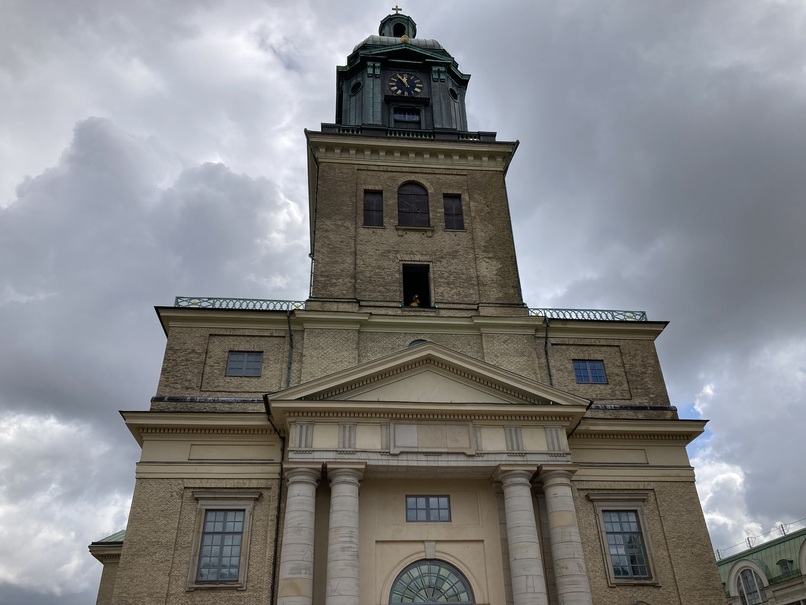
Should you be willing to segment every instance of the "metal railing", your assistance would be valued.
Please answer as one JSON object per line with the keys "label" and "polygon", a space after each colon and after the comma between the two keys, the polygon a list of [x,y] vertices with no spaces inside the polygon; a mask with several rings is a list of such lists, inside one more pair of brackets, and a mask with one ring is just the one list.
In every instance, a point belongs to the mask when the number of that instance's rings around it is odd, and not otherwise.
{"label": "metal railing", "polygon": [[264,299],[226,298],[206,297],[176,297],[174,306],[184,308],[227,309],[271,311],[287,311],[305,308],[305,301],[272,300]]}
{"label": "metal railing", "polygon": [[[271,311],[285,311],[301,309],[305,309],[306,305],[304,301],[211,297],[176,297],[174,306],[184,308],[227,309]],[[551,319],[587,320],[602,321],[648,321],[646,311],[585,309],[536,308],[529,308],[529,316],[544,317]]]}
{"label": "metal railing", "polygon": [[529,312],[531,316],[540,316],[552,319],[586,320],[603,321],[637,321],[641,322],[648,321],[646,311],[620,310],[580,309],[544,308],[530,308]]}

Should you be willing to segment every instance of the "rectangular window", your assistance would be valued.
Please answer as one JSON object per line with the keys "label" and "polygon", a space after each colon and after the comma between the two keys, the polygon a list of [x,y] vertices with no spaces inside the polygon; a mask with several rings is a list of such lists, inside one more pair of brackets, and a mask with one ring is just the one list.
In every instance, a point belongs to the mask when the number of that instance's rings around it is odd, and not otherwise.
{"label": "rectangular window", "polygon": [[657,585],[658,581],[653,578],[653,567],[651,542],[645,530],[644,509],[651,492],[645,491],[607,492],[591,491],[585,497],[594,504],[602,551],[608,575],[608,585],[613,586],[627,584],[642,584]]}
{"label": "rectangular window", "polygon": [[248,376],[257,377],[261,376],[263,355],[261,352],[230,351],[228,357],[226,372],[226,376]]}
{"label": "rectangular window", "polygon": [[207,510],[205,514],[198,565],[197,582],[236,582],[239,577],[245,510]]}
{"label": "rectangular window", "polygon": [[648,562],[637,511],[611,511],[603,510],[602,514],[611,565],[615,579],[635,578],[646,579],[650,577]]}
{"label": "rectangular window", "polygon": [[576,381],[578,383],[606,383],[603,360],[573,360],[573,365]]}
{"label": "rectangular window", "polygon": [[383,227],[383,193],[380,191],[364,191],[364,226]]}
{"label": "rectangular window", "polygon": [[402,265],[403,279],[403,291],[404,295],[403,302],[404,306],[421,307],[431,307],[430,292],[430,279],[429,275],[430,269],[430,265],[408,264]]}
{"label": "rectangular window", "polygon": [[415,129],[419,129],[421,125],[421,113],[419,108],[407,107],[395,107],[393,110],[393,120],[395,128]]}
{"label": "rectangular window", "polygon": [[228,489],[226,490],[203,490],[193,491],[193,496],[197,500],[196,519],[196,529],[193,537],[191,562],[188,571],[188,590],[221,586],[229,588],[246,589],[250,547],[251,525],[255,504],[261,495],[260,491]]}
{"label": "rectangular window", "polygon": [[406,496],[406,522],[449,522],[451,521],[449,496]]}
{"label": "rectangular window", "polygon": [[464,225],[461,200],[461,195],[450,195],[446,194],[443,199],[444,201],[445,227],[446,230],[464,230]]}

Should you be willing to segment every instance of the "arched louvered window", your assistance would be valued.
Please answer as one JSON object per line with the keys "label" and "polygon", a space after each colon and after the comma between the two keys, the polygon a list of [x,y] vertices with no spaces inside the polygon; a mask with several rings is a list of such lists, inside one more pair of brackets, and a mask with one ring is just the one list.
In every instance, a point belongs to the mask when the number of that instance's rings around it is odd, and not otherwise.
{"label": "arched louvered window", "polygon": [[742,605],[759,605],[768,601],[763,582],[760,576],[753,570],[748,568],[741,571],[737,580],[737,590],[739,594]]}
{"label": "arched louvered window", "polygon": [[405,183],[398,188],[398,225],[402,226],[423,227],[430,227],[429,215],[428,192],[423,186],[416,183]]}
{"label": "arched louvered window", "polygon": [[449,603],[457,605],[471,605],[475,602],[472,590],[466,578],[456,568],[445,562],[437,560],[421,560],[407,566],[399,575],[394,582],[390,596],[390,605],[412,603]]}

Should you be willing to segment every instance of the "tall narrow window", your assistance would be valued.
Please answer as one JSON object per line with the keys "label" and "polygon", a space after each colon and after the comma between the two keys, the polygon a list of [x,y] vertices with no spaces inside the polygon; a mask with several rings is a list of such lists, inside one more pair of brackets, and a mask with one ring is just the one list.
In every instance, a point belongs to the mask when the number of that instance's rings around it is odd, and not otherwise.
{"label": "tall narrow window", "polygon": [[626,579],[633,578],[642,579],[650,577],[649,568],[646,551],[638,517],[637,511],[603,511],[602,515],[614,579]]}
{"label": "tall narrow window", "polygon": [[421,264],[405,264],[402,266],[403,280],[403,291],[404,295],[403,302],[404,306],[421,307],[431,307],[430,290],[430,277],[429,279],[430,266]]}
{"label": "tall narrow window", "polygon": [[737,580],[737,587],[742,605],[758,605],[768,601],[762,579],[754,570],[748,568],[741,571]]}
{"label": "tall narrow window", "polygon": [[207,510],[205,514],[198,565],[197,582],[234,582],[238,580],[241,561],[241,548],[244,529],[245,510]]}
{"label": "tall narrow window", "polygon": [[401,226],[424,227],[430,226],[428,200],[428,194],[426,189],[422,186],[416,183],[404,183],[398,190],[398,224]]}
{"label": "tall narrow window", "polygon": [[380,191],[364,191],[364,226],[369,226],[378,227],[383,226],[383,193]]}
{"label": "tall narrow window", "polygon": [[261,376],[263,352],[230,351],[228,357],[226,373],[227,376],[248,376],[257,377]]}
{"label": "tall narrow window", "polygon": [[461,200],[461,196],[459,195],[446,194],[443,199],[444,201],[445,227],[446,230],[464,230],[464,225]]}

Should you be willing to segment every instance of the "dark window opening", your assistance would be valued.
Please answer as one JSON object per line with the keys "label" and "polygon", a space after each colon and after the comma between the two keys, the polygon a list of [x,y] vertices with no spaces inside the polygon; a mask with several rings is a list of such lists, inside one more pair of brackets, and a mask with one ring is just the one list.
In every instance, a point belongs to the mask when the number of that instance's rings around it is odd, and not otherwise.
{"label": "dark window opening", "polygon": [[402,226],[425,227],[430,226],[427,190],[421,185],[414,183],[407,183],[398,188],[398,225]]}
{"label": "dark window opening", "polygon": [[404,295],[403,302],[405,306],[424,307],[431,307],[430,292],[429,265],[422,265],[404,264],[402,268],[403,272],[403,289]]}
{"label": "dark window opening", "polygon": [[603,361],[599,360],[573,360],[573,365],[575,377],[577,383],[607,383]]}
{"label": "dark window opening", "polygon": [[449,94],[454,101],[458,101],[459,100],[459,96],[456,90],[452,88],[449,89]]}
{"label": "dark window opening", "polygon": [[418,108],[404,107],[397,107],[393,109],[394,127],[401,128],[418,129],[421,125],[421,113]]}
{"label": "dark window opening", "polygon": [[364,191],[364,226],[383,226],[383,195],[381,191]]}
{"label": "dark window opening", "polygon": [[359,92],[362,88],[362,83],[359,79],[359,81],[354,82],[350,89],[350,94],[355,94]]}
{"label": "dark window opening", "polygon": [[445,230],[464,230],[464,226],[461,199],[461,195],[444,195]]}
{"label": "dark window opening", "polygon": [[394,37],[401,37],[406,34],[406,30],[405,25],[401,23],[398,23],[393,26],[393,31]]}
{"label": "dark window opening", "polygon": [[226,372],[226,376],[248,376],[257,377],[261,376],[263,353],[259,352],[229,351]]}

